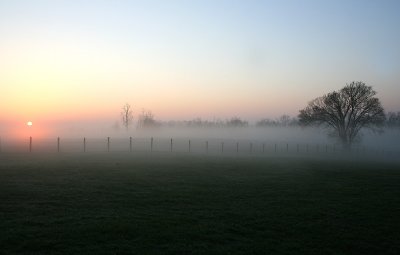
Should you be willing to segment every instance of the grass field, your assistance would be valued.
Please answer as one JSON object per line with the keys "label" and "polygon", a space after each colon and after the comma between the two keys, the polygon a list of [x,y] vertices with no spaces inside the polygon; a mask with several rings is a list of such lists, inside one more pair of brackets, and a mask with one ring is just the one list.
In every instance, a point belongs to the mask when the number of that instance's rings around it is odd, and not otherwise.
{"label": "grass field", "polygon": [[120,153],[66,154],[56,155],[34,154],[3,154],[0,158],[0,254],[400,254],[400,169],[398,163],[370,162],[343,160],[255,157],[211,156],[158,153],[136,155]]}

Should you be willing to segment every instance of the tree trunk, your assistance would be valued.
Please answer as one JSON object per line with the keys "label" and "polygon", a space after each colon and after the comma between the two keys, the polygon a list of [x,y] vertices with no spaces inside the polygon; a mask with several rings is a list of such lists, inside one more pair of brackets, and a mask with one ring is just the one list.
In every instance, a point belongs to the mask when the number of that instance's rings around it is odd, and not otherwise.
{"label": "tree trunk", "polygon": [[350,151],[351,149],[351,142],[346,135],[347,134],[340,134],[340,138],[342,143],[342,148],[346,151]]}

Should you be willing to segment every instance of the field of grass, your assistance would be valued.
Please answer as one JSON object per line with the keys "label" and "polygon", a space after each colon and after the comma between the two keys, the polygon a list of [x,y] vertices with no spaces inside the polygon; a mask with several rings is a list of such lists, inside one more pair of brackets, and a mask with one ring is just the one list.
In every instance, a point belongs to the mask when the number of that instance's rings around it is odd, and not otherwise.
{"label": "field of grass", "polygon": [[343,160],[256,157],[210,156],[157,153],[136,155],[124,153],[60,154],[4,154],[0,155],[0,254],[400,254],[400,164],[392,163]]}

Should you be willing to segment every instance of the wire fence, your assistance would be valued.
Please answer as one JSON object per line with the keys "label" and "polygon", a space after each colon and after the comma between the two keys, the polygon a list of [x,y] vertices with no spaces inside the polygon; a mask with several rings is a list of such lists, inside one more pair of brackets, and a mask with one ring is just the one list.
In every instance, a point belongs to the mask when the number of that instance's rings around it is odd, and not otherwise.
{"label": "wire fence", "polygon": [[375,147],[359,145],[352,146],[352,149],[345,149],[339,144],[301,143],[294,143],[278,141],[267,141],[238,139],[234,139],[172,138],[159,137],[137,138],[133,137],[121,138],[113,138],[109,137],[99,138],[92,138],[88,137],[78,138],[64,138],[58,137],[51,139],[36,139],[29,137],[30,138],[19,140],[5,140],[0,138],[0,153],[13,152],[54,152],[58,153],[73,152],[80,152],[84,153],[91,152],[166,152],[187,153],[210,154],[229,154],[280,155],[284,154],[289,155],[339,155],[352,154],[370,156],[387,156],[400,158],[400,148],[396,147]]}

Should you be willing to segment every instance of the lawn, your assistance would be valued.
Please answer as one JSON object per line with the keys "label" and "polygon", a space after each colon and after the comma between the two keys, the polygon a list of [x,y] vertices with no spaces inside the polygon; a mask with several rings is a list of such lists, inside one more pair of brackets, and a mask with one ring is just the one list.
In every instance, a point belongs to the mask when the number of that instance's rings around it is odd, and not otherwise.
{"label": "lawn", "polygon": [[125,153],[47,154],[1,153],[0,161],[0,254],[400,254],[400,167],[397,163],[374,162],[363,163],[359,160],[337,160],[309,158],[212,156],[162,153],[133,154]]}

